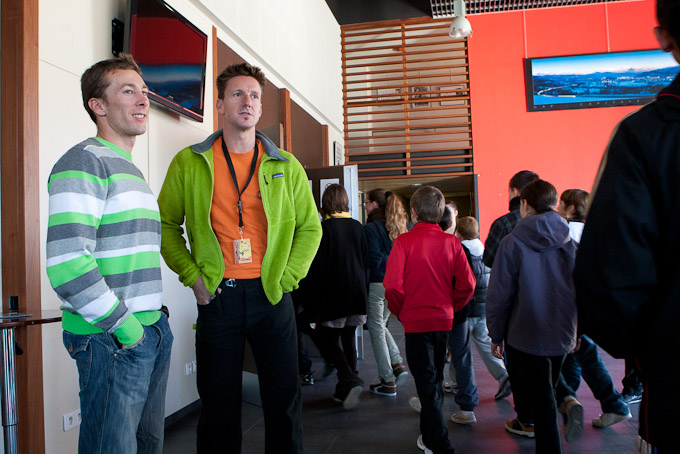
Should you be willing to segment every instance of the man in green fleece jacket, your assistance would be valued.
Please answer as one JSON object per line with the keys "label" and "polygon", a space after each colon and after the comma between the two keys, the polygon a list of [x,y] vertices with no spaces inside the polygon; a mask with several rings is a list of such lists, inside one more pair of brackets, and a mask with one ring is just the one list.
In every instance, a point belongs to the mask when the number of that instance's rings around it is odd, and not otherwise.
{"label": "man in green fleece jacket", "polygon": [[145,133],[149,107],[148,90],[132,57],[123,53],[120,57],[96,63],[82,75],[81,84],[84,106],[97,127],[97,135],[74,146],[57,161],[49,177],[49,222],[47,236],[47,274],[52,286],[62,301],[63,319],[63,343],[78,367],[82,419],[79,437],[79,453],[163,453],[165,396],[173,338],[166,316],[163,312],[160,261],[160,215],[156,201],[138,168],[131,162],[131,153],[137,136]]}
{"label": "man in green fleece jacket", "polygon": [[[215,106],[224,120],[224,129],[211,135],[204,142],[180,150],[171,163],[159,197],[162,227],[162,256],[183,284],[192,287],[198,307],[196,340],[198,392],[201,398],[201,411],[197,432],[198,453],[241,452],[241,403],[242,371],[245,340],[250,344],[256,362],[265,421],[265,452],[270,453],[302,453],[301,394],[297,366],[297,339],[293,304],[289,294],[306,274],[318,248],[321,236],[321,225],[305,171],[291,154],[277,148],[271,140],[255,129],[262,112],[261,97],[265,82],[263,71],[245,63],[228,66],[217,78],[218,99]],[[185,242],[183,225],[190,245]]]}

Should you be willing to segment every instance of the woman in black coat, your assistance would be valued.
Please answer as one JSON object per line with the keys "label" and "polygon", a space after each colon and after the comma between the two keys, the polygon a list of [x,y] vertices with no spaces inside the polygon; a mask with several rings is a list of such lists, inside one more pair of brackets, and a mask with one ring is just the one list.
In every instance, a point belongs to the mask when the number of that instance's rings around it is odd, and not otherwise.
{"label": "woman in black coat", "polygon": [[321,212],[324,218],[322,225],[323,235],[319,249],[306,279],[314,288],[314,298],[308,299],[305,309],[316,324],[316,338],[324,357],[332,359],[338,371],[338,383],[333,399],[342,403],[345,409],[353,408],[358,405],[364,382],[358,375],[356,368],[357,362],[357,354],[355,344],[355,334],[357,326],[362,326],[366,321],[366,310],[368,279],[368,250],[366,238],[362,225],[350,217],[349,213],[347,193],[341,185],[332,184],[323,192]]}

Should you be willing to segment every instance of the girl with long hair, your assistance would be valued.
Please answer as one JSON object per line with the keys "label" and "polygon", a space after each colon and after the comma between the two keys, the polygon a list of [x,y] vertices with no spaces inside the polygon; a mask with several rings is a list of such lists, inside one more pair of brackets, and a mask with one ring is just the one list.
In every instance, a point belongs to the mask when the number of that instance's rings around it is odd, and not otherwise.
{"label": "girl with long hair", "polygon": [[380,378],[379,383],[370,385],[370,390],[375,394],[386,396],[396,396],[397,385],[402,384],[408,375],[398,347],[386,325],[390,315],[384,294],[385,290],[382,283],[385,273],[385,268],[394,240],[401,234],[408,230],[408,216],[398,195],[383,188],[368,191],[366,198],[367,223],[364,227],[368,243],[369,259],[369,286],[367,312],[367,324]]}

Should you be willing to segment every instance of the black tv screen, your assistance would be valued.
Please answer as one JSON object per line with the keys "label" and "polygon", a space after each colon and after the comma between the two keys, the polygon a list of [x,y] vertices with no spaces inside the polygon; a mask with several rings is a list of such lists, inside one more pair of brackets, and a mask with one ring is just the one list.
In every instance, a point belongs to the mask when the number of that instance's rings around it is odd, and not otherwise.
{"label": "black tv screen", "polygon": [[143,78],[149,89],[149,98],[158,103],[189,118],[202,122],[204,111],[204,98],[207,52],[207,36],[171,7],[161,0],[128,0],[126,21],[125,50],[133,55],[142,72]]}
{"label": "black tv screen", "polygon": [[654,99],[661,89],[670,84],[679,72],[680,68],[671,55],[660,50],[632,51],[536,58],[525,58],[525,68],[528,111],[538,111],[635,105],[645,104]]}

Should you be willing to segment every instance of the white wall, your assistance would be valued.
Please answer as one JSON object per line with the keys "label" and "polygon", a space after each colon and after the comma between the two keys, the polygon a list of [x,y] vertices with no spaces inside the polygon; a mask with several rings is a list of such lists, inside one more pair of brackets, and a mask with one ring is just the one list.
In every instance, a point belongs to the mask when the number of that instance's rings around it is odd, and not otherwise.
{"label": "white wall", "polygon": [[[329,142],[342,141],[342,109],[340,63],[340,28],[323,0],[213,0],[165,0],[210,37],[212,25],[217,27],[219,37],[249,62],[260,65],[272,82],[291,91],[291,97],[320,122],[329,125]],[[95,133],[95,127],[82,106],[79,82],[82,72],[93,63],[111,56],[111,19],[124,19],[125,0],[40,0],[39,23],[39,110],[41,245],[45,244],[48,218],[46,185],[50,170],[58,158],[73,145]],[[153,192],[158,195],[171,158],[184,146],[201,141],[212,131],[214,102],[211,89],[214,79],[209,61],[206,88],[206,114],[203,124],[188,120],[152,105],[146,134],[138,138],[132,159],[145,175]],[[43,351],[46,449],[48,453],[76,452],[78,429],[63,433],[61,416],[78,408],[78,379],[75,365],[62,346],[60,325],[54,324],[43,327]],[[175,335],[166,403],[166,415],[174,413],[197,399],[195,375],[185,376],[184,364],[195,358],[193,324],[197,315],[191,291],[180,284],[175,274],[163,265],[164,302],[171,310],[170,324]],[[45,272],[45,252],[41,256],[41,289],[44,309],[57,309],[60,301],[51,288]],[[213,54],[209,43],[208,56]]]}

